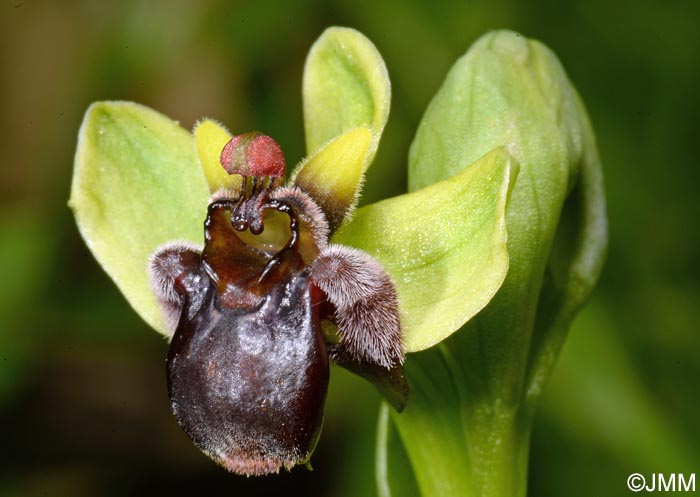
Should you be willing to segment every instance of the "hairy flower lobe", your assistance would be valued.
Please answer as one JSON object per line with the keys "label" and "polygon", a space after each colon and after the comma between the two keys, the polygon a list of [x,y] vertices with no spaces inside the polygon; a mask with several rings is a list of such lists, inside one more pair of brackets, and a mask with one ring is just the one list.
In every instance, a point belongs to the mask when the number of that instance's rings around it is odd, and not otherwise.
{"label": "hairy flower lobe", "polygon": [[[232,137],[220,153],[221,166],[229,173],[243,176],[239,192],[219,191],[210,200],[204,225],[204,249],[200,252],[173,242],[159,249],[151,259],[153,289],[175,330],[167,361],[168,385],[174,414],[179,423],[199,448],[230,471],[246,474],[265,474],[307,462],[318,439],[329,375],[328,358],[374,381],[380,389],[391,391],[397,409],[404,405],[407,388],[402,373],[403,357],[396,290],[379,263],[360,250],[328,244],[329,228],[323,210],[297,186],[283,187],[284,157],[276,141],[257,132]],[[339,342],[327,345],[321,328],[323,319],[337,326]],[[280,230],[283,218],[287,229]]]}

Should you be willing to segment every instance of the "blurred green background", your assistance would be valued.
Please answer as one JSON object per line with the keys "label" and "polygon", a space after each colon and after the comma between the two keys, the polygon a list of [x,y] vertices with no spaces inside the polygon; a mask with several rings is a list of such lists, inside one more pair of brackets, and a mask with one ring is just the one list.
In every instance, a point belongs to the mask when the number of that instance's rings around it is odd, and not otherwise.
{"label": "blurred green background", "polygon": [[66,205],[78,127],[89,102],[105,99],[135,100],[162,111],[189,129],[200,116],[216,117],[236,133],[257,128],[277,138],[291,164],[304,156],[300,90],[303,65],[308,48],[325,27],[335,24],[355,27],[372,39],[385,58],[393,84],[392,114],[365,192],[366,202],[404,192],[407,150],[420,117],[450,66],[481,33],[494,28],[512,28],[546,43],[557,53],[588,107],[597,135],[606,174],[611,236],[607,265],[593,300],[574,325],[534,427],[529,488],[531,496],[629,496],[625,481],[630,472],[700,472],[700,293],[698,124],[700,120],[700,2],[688,1],[436,1],[362,0],[258,2],[136,0],[118,2],[9,0],[0,6],[0,148],[1,152],[0,249],[0,496],[38,496],[245,495],[374,496],[373,443],[378,396],[367,383],[334,369],[323,437],[312,462],[315,468],[258,480],[228,475],[195,450],[171,417],[164,381],[165,341],[143,324],[87,252]]}

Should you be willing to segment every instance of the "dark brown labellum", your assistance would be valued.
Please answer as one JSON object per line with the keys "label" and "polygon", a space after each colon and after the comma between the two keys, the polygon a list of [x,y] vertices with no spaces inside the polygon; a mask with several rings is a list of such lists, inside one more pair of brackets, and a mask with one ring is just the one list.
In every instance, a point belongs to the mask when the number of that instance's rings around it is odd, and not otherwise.
{"label": "dark brown labellum", "polygon": [[[276,271],[268,273],[265,281],[259,282],[249,267],[232,264],[246,262],[236,241],[228,251],[219,250],[218,242],[236,234],[230,224],[231,204],[224,202],[211,205],[206,229],[211,241],[204,253],[201,269],[201,277],[187,290],[182,315],[170,347],[167,362],[168,387],[174,413],[178,421],[199,448],[226,468],[237,473],[257,475],[276,472],[282,467],[289,468],[307,459],[316,443],[320,431],[329,373],[327,354],[320,327],[319,305],[322,295],[311,283],[303,262],[295,251],[286,251],[276,262]],[[265,255],[244,249],[250,262],[266,263]],[[229,293],[235,284],[236,295]]]}
{"label": "dark brown labellum", "polygon": [[[165,244],[152,256],[150,269],[154,291],[174,332],[167,359],[168,390],[176,420],[200,449],[229,471],[249,475],[264,475],[307,462],[319,437],[329,376],[329,358],[374,383],[399,411],[407,399],[407,387],[403,374],[403,354],[396,289],[379,262],[358,249],[328,244],[329,228],[324,213],[309,196],[297,188],[280,186],[284,166],[280,148],[271,138],[253,133],[233,138],[222,152],[222,165],[235,174],[264,171],[265,175],[244,176],[239,195],[228,192],[215,195],[207,210],[204,251],[178,243]],[[321,321],[327,321],[337,328],[337,339],[327,346]]]}

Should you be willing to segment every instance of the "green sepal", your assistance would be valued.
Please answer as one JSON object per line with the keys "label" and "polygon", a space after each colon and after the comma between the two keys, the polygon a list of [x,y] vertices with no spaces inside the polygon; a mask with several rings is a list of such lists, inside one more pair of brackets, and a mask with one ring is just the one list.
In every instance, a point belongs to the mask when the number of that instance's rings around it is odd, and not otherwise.
{"label": "green sepal", "polygon": [[456,176],[416,192],[389,199],[359,209],[351,221],[343,225],[333,238],[333,242],[355,246],[367,252],[378,260],[393,279],[399,296],[401,323],[406,353],[425,349],[443,340],[458,329],[488,303],[502,284],[508,269],[505,216],[509,193],[517,173],[517,165],[503,148],[496,148]]}
{"label": "green sepal", "polygon": [[241,177],[238,175],[229,175],[220,162],[221,151],[232,136],[230,132],[223,126],[214,120],[209,119],[205,119],[198,122],[193,131],[198,159],[208,185],[210,192],[213,193],[222,188],[234,190],[239,190],[241,183]]}
{"label": "green sepal", "polygon": [[198,164],[192,135],[169,118],[144,106],[129,102],[96,102],[87,111],[80,129],[69,205],[74,212],[79,230],[90,250],[140,316],[157,331],[165,335],[170,334],[151,288],[147,269],[149,257],[161,244],[174,240],[185,240],[201,244],[202,236],[202,219],[209,197],[209,189],[203,172]]}

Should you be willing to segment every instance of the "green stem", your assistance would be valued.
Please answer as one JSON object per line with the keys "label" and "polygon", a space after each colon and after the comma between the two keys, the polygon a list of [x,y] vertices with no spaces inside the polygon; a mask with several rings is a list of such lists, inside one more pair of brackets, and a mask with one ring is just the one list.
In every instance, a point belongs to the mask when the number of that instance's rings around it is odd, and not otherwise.
{"label": "green stem", "polygon": [[471,495],[489,497],[522,497],[526,495],[530,431],[530,422],[517,412],[494,414],[498,410],[498,406],[482,406],[483,411],[490,412],[484,419],[474,418],[472,428],[466,426],[467,448],[472,456],[472,491]]}
{"label": "green stem", "polygon": [[[411,389],[409,403],[403,413],[398,414],[385,407],[381,413],[378,446],[378,482],[380,497],[436,496],[450,497],[524,497],[526,493],[531,414],[516,407],[511,407],[492,397],[482,395],[475,389],[469,389],[463,378],[455,378],[456,371],[450,363],[449,355],[439,348],[410,356],[406,366]],[[410,466],[416,482],[405,482],[407,471],[397,471],[398,466]]]}

